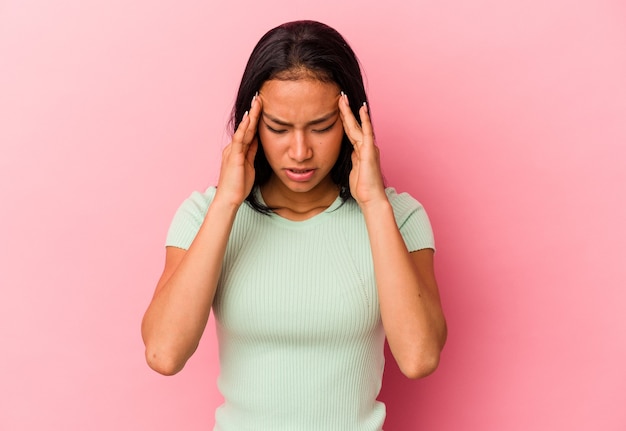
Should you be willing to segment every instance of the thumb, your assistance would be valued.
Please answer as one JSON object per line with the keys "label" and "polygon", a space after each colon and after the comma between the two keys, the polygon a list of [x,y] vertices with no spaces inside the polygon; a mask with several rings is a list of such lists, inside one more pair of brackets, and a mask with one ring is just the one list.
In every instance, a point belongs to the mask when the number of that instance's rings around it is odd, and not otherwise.
{"label": "thumb", "polygon": [[246,155],[246,159],[248,163],[252,166],[254,166],[254,162],[255,158],[258,148],[258,139],[256,136],[252,141],[248,147],[248,149]]}

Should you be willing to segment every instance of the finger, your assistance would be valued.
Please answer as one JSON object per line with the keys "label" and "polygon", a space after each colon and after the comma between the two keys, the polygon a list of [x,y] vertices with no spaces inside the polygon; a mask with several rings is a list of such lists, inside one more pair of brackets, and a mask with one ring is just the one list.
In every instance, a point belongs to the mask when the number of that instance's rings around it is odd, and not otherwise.
{"label": "finger", "polygon": [[260,100],[257,93],[253,98],[250,109],[244,113],[242,119],[233,135],[231,143],[235,151],[245,151],[247,147],[253,139],[256,134],[256,131],[259,114],[261,109]]}
{"label": "finger", "polygon": [[358,167],[360,159],[359,156],[356,151],[354,151],[351,156],[352,166],[353,164],[353,169],[357,169],[358,171]]}
{"label": "finger", "polygon": [[359,125],[350,108],[347,97],[344,93],[340,98],[339,104],[340,114],[344,128],[346,134],[353,145],[356,145],[363,140],[361,126]]}
{"label": "finger", "polygon": [[364,102],[362,106],[359,111],[361,122],[361,129],[364,136],[371,139],[373,143],[373,129],[370,117],[368,108],[367,103]]}
{"label": "finger", "polygon": [[257,152],[258,146],[258,139],[255,137],[248,147],[246,155],[246,161],[252,166],[254,166],[254,160]]}
{"label": "finger", "polygon": [[248,145],[252,142],[255,137],[257,133],[258,122],[262,111],[262,103],[260,98],[257,93],[253,98],[249,112],[249,123],[246,129],[243,137],[243,141],[244,145]]}
{"label": "finger", "polygon": [[243,147],[243,139],[250,122],[249,111],[246,111],[243,116],[233,136],[231,141],[231,145],[235,151],[242,151]]}

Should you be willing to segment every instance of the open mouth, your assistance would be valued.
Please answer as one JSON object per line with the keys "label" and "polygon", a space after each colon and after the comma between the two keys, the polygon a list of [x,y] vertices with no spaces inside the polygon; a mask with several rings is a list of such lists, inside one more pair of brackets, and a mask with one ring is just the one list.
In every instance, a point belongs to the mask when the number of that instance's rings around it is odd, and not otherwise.
{"label": "open mouth", "polygon": [[285,169],[286,176],[291,180],[296,181],[307,181],[311,179],[315,172],[315,169]]}

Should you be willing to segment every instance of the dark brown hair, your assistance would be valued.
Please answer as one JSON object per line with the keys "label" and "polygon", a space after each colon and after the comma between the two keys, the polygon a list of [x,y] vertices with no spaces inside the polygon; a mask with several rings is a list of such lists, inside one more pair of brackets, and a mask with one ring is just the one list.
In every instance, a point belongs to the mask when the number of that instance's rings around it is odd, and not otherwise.
{"label": "dark brown hair", "polygon": [[[359,108],[367,99],[360,67],[357,57],[344,38],[333,28],[316,21],[295,21],[280,25],[266,33],[258,42],[251,54],[242,77],[231,119],[232,131],[236,130],[244,114],[248,110],[253,97],[265,81],[273,79],[298,79],[307,74],[323,82],[334,82],[348,96],[353,113],[360,123]],[[330,174],[333,182],[339,186],[341,199],[345,200],[351,198],[349,186],[349,175],[352,167],[351,156],[353,149],[352,145],[344,133],[339,156]],[[255,177],[253,190],[245,200],[255,209],[264,213],[269,213],[271,209],[261,204],[253,193],[255,188],[267,182],[272,174],[272,170],[265,156],[262,143],[259,138],[259,146],[254,163],[255,169]]]}

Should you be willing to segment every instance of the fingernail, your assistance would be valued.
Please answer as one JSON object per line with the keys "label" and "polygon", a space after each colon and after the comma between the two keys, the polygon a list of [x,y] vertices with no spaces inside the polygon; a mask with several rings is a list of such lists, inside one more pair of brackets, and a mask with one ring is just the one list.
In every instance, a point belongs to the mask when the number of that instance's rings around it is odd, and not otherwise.
{"label": "fingernail", "polygon": [[242,119],[245,119],[248,115],[248,111],[245,111],[243,115]]}

